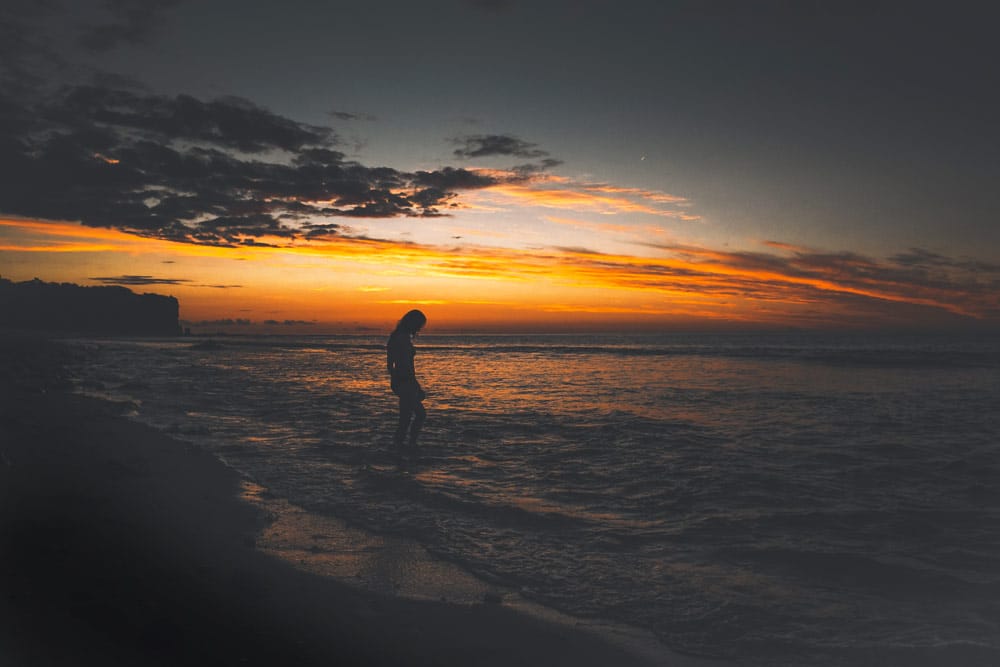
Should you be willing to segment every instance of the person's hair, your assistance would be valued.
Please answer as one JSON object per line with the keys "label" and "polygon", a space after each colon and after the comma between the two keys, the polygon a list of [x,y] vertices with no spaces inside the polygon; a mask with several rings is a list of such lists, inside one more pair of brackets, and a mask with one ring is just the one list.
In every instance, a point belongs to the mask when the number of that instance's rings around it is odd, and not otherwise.
{"label": "person's hair", "polygon": [[419,310],[415,309],[406,313],[399,321],[396,327],[396,331],[405,331],[409,333],[414,333],[424,326],[427,321],[427,317]]}

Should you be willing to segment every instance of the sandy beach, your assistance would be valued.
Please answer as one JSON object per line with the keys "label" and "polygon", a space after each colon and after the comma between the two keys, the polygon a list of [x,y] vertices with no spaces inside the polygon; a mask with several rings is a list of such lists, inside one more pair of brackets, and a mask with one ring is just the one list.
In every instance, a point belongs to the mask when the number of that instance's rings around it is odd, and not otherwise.
{"label": "sandy beach", "polygon": [[[699,665],[702,661],[613,640],[566,622],[548,622],[492,600],[447,602],[373,592],[279,558],[281,536],[274,533],[275,517],[261,502],[248,500],[245,480],[205,452],[120,416],[121,406],[69,393],[59,371],[63,348],[21,338],[5,338],[0,406],[0,590],[0,656],[4,665],[335,665],[637,665],[646,664]],[[335,541],[356,538],[325,534],[317,537]],[[336,530],[336,522],[327,522],[322,530]]]}

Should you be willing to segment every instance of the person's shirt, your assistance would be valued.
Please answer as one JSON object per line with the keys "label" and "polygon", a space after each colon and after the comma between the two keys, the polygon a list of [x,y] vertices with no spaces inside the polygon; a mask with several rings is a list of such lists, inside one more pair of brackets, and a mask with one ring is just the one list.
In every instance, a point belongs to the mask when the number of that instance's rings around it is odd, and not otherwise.
{"label": "person's shirt", "polygon": [[387,345],[387,368],[392,380],[401,381],[415,379],[414,359],[415,350],[410,337],[406,332],[397,330],[390,335]]}

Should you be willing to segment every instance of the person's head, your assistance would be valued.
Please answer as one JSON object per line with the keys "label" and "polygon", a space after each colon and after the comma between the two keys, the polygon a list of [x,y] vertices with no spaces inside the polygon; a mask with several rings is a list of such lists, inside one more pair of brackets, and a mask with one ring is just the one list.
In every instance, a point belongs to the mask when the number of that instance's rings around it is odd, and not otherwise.
{"label": "person's head", "polygon": [[415,309],[408,312],[402,317],[397,325],[397,330],[402,330],[412,335],[416,334],[426,325],[427,319],[425,315],[419,310]]}

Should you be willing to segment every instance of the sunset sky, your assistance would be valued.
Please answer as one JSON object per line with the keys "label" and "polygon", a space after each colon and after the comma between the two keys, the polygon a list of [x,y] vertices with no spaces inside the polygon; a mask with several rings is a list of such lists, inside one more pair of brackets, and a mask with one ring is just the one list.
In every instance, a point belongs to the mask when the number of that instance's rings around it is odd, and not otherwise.
{"label": "sunset sky", "polygon": [[413,2],[106,0],[10,1],[0,11],[0,277],[114,285],[178,296],[182,318],[195,330],[343,331],[386,327],[413,306],[428,312],[432,330],[729,330],[747,328],[997,328],[1000,324],[1000,100],[994,67],[1000,58],[992,17],[954,3],[811,2],[456,0]]}

